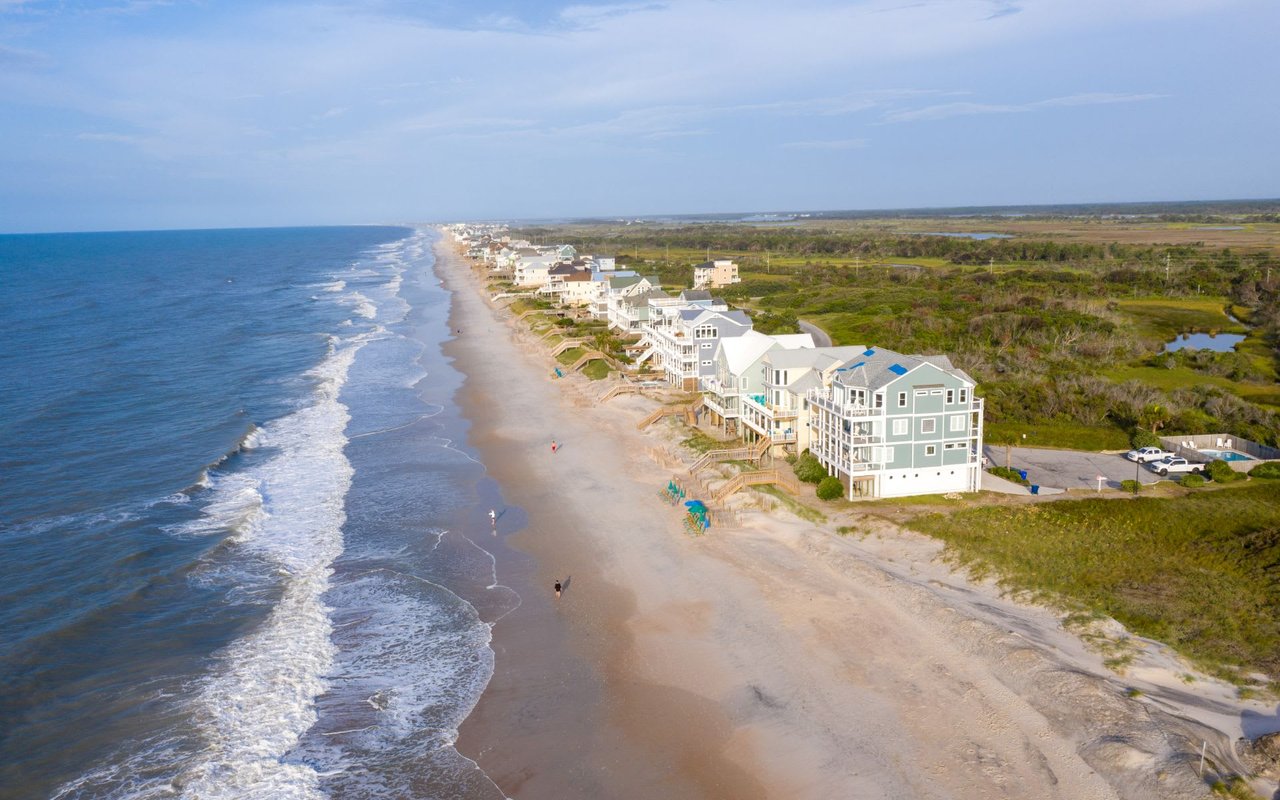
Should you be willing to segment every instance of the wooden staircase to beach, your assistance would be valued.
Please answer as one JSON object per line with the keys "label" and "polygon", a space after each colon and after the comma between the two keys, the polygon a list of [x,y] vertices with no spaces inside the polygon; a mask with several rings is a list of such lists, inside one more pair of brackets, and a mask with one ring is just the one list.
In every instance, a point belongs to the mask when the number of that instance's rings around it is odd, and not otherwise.
{"label": "wooden staircase to beach", "polygon": [[718,504],[722,502],[731,495],[748,486],[759,485],[776,485],[793,495],[800,495],[801,487],[795,479],[779,470],[772,469],[740,473],[718,488],[712,496],[712,502]]}
{"label": "wooden staircase to beach", "polygon": [[585,353],[569,367],[569,371],[576,371],[591,361],[599,359],[610,360],[605,354],[595,350],[590,350]]}
{"label": "wooden staircase to beach", "polygon": [[662,406],[656,409],[648,415],[637,424],[637,430],[643,430],[658,420],[668,416],[674,416],[683,414],[687,422],[691,425],[696,424],[696,414],[704,405],[703,396],[698,396],[695,400],[683,405]]}
{"label": "wooden staircase to beach", "polygon": [[735,448],[711,450],[706,453],[691,465],[688,469],[691,476],[700,470],[718,462],[733,460],[745,460],[759,463],[766,455],[770,446],[770,439],[763,438],[754,445]]}
{"label": "wooden staircase to beach", "polygon": [[[570,338],[558,343],[551,353],[551,357],[557,357],[566,350],[586,344],[586,340],[579,338]],[[554,329],[547,334],[556,332]]]}
{"label": "wooden staircase to beach", "polygon": [[600,397],[598,402],[602,403],[624,394],[640,394],[644,390],[640,386],[629,383],[621,383],[613,387]]}

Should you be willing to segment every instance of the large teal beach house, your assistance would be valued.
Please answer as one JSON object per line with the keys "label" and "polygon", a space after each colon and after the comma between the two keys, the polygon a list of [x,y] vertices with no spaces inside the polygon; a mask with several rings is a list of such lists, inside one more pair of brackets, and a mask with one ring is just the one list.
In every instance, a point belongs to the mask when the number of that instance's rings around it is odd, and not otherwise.
{"label": "large teal beach house", "polygon": [[983,400],[974,396],[975,382],[945,356],[910,356],[871,347],[830,374],[830,379],[806,391],[809,408],[809,449],[828,470],[844,483],[848,497],[886,497],[953,492],[971,492],[980,489],[983,428]]}

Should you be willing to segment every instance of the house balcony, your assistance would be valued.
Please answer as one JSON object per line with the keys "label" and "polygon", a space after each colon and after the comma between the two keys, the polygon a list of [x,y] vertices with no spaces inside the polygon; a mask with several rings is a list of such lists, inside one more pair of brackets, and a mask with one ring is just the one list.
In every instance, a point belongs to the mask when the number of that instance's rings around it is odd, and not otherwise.
{"label": "house balcony", "polygon": [[703,397],[704,403],[711,411],[724,418],[735,418],[739,415],[738,400],[737,395],[726,395],[717,391],[708,385],[704,390]]}
{"label": "house balcony", "polygon": [[767,403],[765,395],[761,394],[742,395],[744,410],[752,409],[765,418],[773,421],[793,420],[798,417],[798,410],[785,408]]}

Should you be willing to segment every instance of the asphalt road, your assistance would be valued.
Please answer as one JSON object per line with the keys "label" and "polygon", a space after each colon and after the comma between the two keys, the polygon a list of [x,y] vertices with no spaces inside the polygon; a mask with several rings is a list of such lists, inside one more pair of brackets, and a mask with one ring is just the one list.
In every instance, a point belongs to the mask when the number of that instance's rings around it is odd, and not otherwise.
{"label": "asphalt road", "polygon": [[832,346],[832,341],[830,336],[824,331],[811,323],[803,320],[798,320],[798,326],[802,332],[811,334],[814,341],[815,347],[828,347]]}

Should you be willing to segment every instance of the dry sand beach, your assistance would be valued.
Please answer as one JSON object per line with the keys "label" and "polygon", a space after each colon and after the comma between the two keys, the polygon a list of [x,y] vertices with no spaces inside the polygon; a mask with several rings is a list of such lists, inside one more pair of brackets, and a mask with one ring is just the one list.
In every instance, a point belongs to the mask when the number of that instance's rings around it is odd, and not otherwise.
{"label": "dry sand beach", "polygon": [[[525,598],[521,606],[494,625],[495,675],[458,737],[458,751],[474,759],[510,798],[1188,798],[1211,796],[1197,772],[1201,742],[1207,740],[1210,760],[1230,763],[1232,745],[1249,713],[1267,719],[1267,706],[1234,701],[1229,687],[1198,680],[1194,694],[1176,677],[1185,670],[1156,645],[1144,649],[1129,676],[1116,676],[1047,610],[1017,604],[937,563],[938,544],[884,523],[871,537],[845,537],[782,513],[744,515],[741,525],[694,540],[682,533],[678,513],[657,496],[674,471],[651,457],[664,444],[661,424],[641,434],[635,424],[654,401],[630,395],[599,405],[600,386],[575,375],[553,380],[547,352],[489,301],[468,263],[446,244],[438,244],[438,274],[453,293],[452,327],[460,332],[446,350],[467,377],[460,400],[472,423],[470,435],[494,481],[500,575]],[[567,584],[560,600],[551,591],[556,578]]]}

